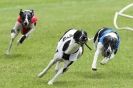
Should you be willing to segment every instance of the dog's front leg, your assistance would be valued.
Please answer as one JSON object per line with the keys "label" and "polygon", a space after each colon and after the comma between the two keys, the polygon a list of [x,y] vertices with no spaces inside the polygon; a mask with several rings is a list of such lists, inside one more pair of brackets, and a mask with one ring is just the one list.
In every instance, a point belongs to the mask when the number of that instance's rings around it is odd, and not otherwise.
{"label": "dog's front leg", "polygon": [[35,26],[32,22],[31,26],[31,30],[27,33],[26,34],[25,36],[27,37],[35,30]]}
{"label": "dog's front leg", "polygon": [[110,59],[106,57],[99,63],[102,65],[107,64]]}
{"label": "dog's front leg", "polygon": [[10,53],[10,49],[11,51],[12,44],[14,40],[14,39],[11,38],[8,49],[7,48],[6,54],[9,55]]}
{"label": "dog's front leg", "polygon": [[45,74],[46,74],[47,71],[58,61],[58,57],[55,55],[57,54],[55,54],[53,59],[52,59],[44,70],[38,74],[38,78],[39,76],[40,78]]}
{"label": "dog's front leg", "polygon": [[11,38],[8,49],[7,49],[6,53],[7,55],[10,54],[10,49],[11,51],[12,44],[14,40],[18,34],[20,30],[18,29],[21,29],[21,24],[18,22],[16,22],[12,30],[11,31]]}
{"label": "dog's front leg", "polygon": [[31,28],[29,32],[24,35],[22,35],[18,41],[17,45],[22,44],[27,37],[35,30],[35,28],[34,24],[31,24]]}
{"label": "dog's front leg", "polygon": [[92,65],[92,70],[95,71],[97,70],[96,65],[97,65],[97,61],[98,57],[101,52],[102,46],[101,44],[98,44],[97,47],[94,57]]}
{"label": "dog's front leg", "polygon": [[48,82],[48,85],[53,85],[54,81],[63,73],[66,72],[66,71],[68,68],[73,62],[73,61],[64,60],[64,67],[60,68],[53,78]]}
{"label": "dog's front leg", "polygon": [[107,64],[109,61],[110,60],[114,57],[114,53],[112,53],[110,58],[105,57],[100,63],[102,65]]}
{"label": "dog's front leg", "polygon": [[109,60],[113,59],[114,55],[114,52],[112,53],[110,58],[105,57],[100,63],[102,65],[106,64],[110,61]]}
{"label": "dog's front leg", "polygon": [[99,55],[99,51],[98,49],[95,53],[92,65],[92,70],[95,71],[97,70],[96,66],[97,64],[97,60]]}
{"label": "dog's front leg", "polygon": [[18,41],[17,45],[22,44],[25,39],[26,39],[26,35],[22,35]]}

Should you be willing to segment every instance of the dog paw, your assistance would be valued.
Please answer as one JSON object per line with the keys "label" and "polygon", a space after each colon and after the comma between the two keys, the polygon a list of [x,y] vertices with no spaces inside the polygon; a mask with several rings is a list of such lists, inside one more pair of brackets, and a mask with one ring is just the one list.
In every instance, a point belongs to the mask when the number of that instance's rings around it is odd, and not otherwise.
{"label": "dog paw", "polygon": [[40,73],[36,76],[40,78],[43,77],[44,74],[42,73]]}
{"label": "dog paw", "polygon": [[17,42],[17,46],[19,46],[21,44],[19,39]]}
{"label": "dog paw", "polygon": [[8,51],[6,51],[5,54],[8,55],[11,53]]}
{"label": "dog paw", "polygon": [[53,83],[54,82],[50,81],[49,80],[48,85],[53,85]]}
{"label": "dog paw", "polygon": [[102,65],[104,65],[108,62],[104,61],[101,61],[100,64]]}
{"label": "dog paw", "polygon": [[93,71],[97,71],[97,68],[92,68]]}
{"label": "dog paw", "polygon": [[101,62],[101,63],[99,64],[104,65],[106,64]]}

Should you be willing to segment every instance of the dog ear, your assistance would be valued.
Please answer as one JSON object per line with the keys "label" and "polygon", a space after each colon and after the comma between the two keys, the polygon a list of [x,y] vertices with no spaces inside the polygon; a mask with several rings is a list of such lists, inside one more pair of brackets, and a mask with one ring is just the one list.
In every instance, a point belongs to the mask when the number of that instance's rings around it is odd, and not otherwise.
{"label": "dog ear", "polygon": [[87,37],[88,36],[86,31],[83,31],[85,36]]}
{"label": "dog ear", "polygon": [[111,39],[110,36],[105,36],[103,39],[103,45],[105,49],[105,51],[108,47]]}
{"label": "dog ear", "polygon": [[111,47],[114,49],[116,48],[117,44],[117,39],[115,38],[112,39]]}
{"label": "dog ear", "polygon": [[81,36],[82,32],[78,30],[78,32],[77,30],[74,34],[74,38],[76,42],[79,42],[79,37]]}
{"label": "dog ear", "polygon": [[106,36],[103,40],[104,43],[109,43],[111,40],[112,39],[111,36]]}
{"label": "dog ear", "polygon": [[31,10],[31,15],[34,16],[34,10]]}
{"label": "dog ear", "polygon": [[21,8],[20,11],[19,15],[22,16],[23,12],[23,10]]}

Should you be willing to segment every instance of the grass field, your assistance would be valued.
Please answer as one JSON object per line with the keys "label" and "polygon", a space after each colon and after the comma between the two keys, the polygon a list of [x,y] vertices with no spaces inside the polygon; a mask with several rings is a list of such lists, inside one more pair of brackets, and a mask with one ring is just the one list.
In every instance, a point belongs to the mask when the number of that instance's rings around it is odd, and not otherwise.
{"label": "grass field", "polygon": [[[127,5],[133,2],[132,0],[0,0],[0,88],[133,88],[133,46],[132,48],[133,42],[133,32],[125,30],[118,31],[121,38],[121,42],[119,51],[115,58],[105,66],[98,65],[98,71],[94,72],[91,70],[91,66],[93,58],[94,50],[90,51],[86,48],[83,56],[71,66],[68,72],[67,72],[57,80],[53,86],[48,86],[47,83],[53,76],[54,71],[53,68],[42,78],[37,78],[37,74],[47,65],[49,61],[53,56],[58,41],[60,37],[67,29],[72,28],[84,29],[88,33],[89,37],[93,37],[93,36],[98,29],[104,26],[109,27],[113,27],[114,29],[113,23],[113,19],[114,13],[122,8]],[[16,44],[17,38],[14,43],[13,48],[10,55],[8,56],[4,54],[7,48],[10,38],[10,31],[15,23],[19,12],[20,8],[25,9],[34,9],[38,19],[36,30],[29,39],[26,40],[23,45],[17,46]],[[93,47],[92,41],[87,43],[92,47]],[[131,24],[131,22],[125,21],[126,24]],[[98,62],[103,59],[100,58]],[[133,11],[129,13],[133,13]]]}

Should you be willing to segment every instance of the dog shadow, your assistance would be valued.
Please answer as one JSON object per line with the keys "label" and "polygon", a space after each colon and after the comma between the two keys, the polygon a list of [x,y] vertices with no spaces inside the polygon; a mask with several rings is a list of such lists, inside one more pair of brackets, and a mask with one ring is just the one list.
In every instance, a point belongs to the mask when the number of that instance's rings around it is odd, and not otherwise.
{"label": "dog shadow", "polygon": [[[100,72],[96,72],[88,71],[90,72],[85,71],[87,72],[69,72],[71,73],[71,77],[75,76],[79,78],[76,80],[73,78],[74,79],[70,79],[66,80],[68,79],[60,80],[55,81],[54,85],[53,83],[54,88],[62,88],[71,86],[78,87],[80,85],[82,85],[87,86],[89,81],[99,80],[104,79],[108,79],[109,80],[113,78],[115,79],[119,79],[120,77],[121,76],[126,75],[126,76],[122,78],[124,79],[128,79],[126,78],[131,79],[133,78],[133,75],[129,73],[124,73],[114,72],[110,73],[106,72],[108,73],[104,72],[106,73]],[[46,87],[48,87],[50,86],[46,83],[48,83],[48,79],[41,80],[38,79],[37,83],[38,81],[39,85],[42,85]],[[114,74],[116,75],[112,75],[112,73]],[[128,74],[130,76],[127,77]],[[118,76],[119,73],[119,78]]]}
{"label": "dog shadow", "polygon": [[8,59],[12,59],[22,57],[24,56],[21,54],[11,54],[9,55],[5,54],[1,57]]}
{"label": "dog shadow", "polygon": [[[84,85],[88,85],[88,83],[84,82],[83,81],[85,81],[85,80],[82,80],[82,82],[81,82],[81,79],[78,80],[75,80],[75,79],[71,79],[73,76],[75,77],[75,76],[80,76],[80,78],[84,79],[83,75],[85,75],[86,73],[83,73],[81,72],[81,74],[79,74],[79,72],[77,73],[77,72],[69,72],[68,74],[70,73],[71,74],[71,78],[70,79],[68,78],[68,79],[62,79],[63,78],[63,74],[62,77],[59,77],[59,79],[56,80],[52,86],[54,86],[54,88],[64,88],[65,85],[67,88],[68,86],[75,86],[76,87],[78,83],[78,85],[82,85],[82,83],[84,83]],[[48,82],[50,79],[47,78],[42,79],[42,80],[38,79],[36,80],[37,85],[41,85],[46,87],[49,87]],[[79,75],[76,75],[76,74],[79,74]],[[67,74],[66,75],[67,75]],[[87,75],[86,76],[87,76]],[[78,77],[79,78],[79,77]]]}
{"label": "dog shadow", "polygon": [[[63,81],[62,80],[58,80],[54,84],[54,86],[59,88],[63,88],[64,86],[74,86],[74,87],[78,87],[78,85],[83,85],[84,84],[84,85],[88,85],[88,83],[86,82],[86,80],[84,80],[85,79],[89,80],[88,72],[80,72],[79,70],[78,72],[68,72],[68,74],[72,74],[70,75],[71,77],[70,79],[67,80],[66,78],[65,80],[63,79]],[[78,77],[78,79],[77,80],[75,80],[75,77]],[[77,85],[77,84],[79,84]],[[66,75],[67,75],[67,74]],[[71,78],[72,78],[72,79]]]}

